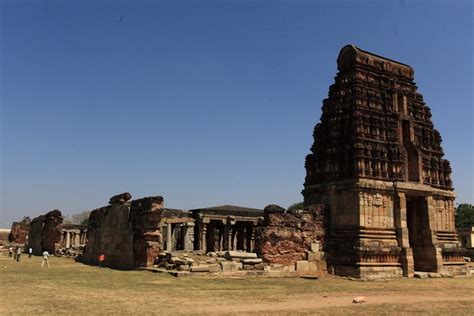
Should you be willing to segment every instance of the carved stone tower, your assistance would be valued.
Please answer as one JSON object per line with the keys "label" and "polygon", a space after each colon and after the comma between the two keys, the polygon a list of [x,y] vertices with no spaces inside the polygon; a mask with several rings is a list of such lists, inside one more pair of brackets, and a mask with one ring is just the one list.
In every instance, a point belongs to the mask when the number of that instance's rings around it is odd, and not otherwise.
{"label": "carved stone tower", "polygon": [[368,278],[404,276],[412,276],[415,271],[462,273],[465,269],[454,223],[454,194],[450,177],[451,170],[449,162],[443,158],[440,133],[433,128],[430,109],[425,104],[414,82],[414,71],[410,66],[362,50],[352,45],[341,48],[337,61],[338,71],[334,84],[330,86],[328,98],[323,101],[321,121],[314,129],[314,143],[304,165],[307,172],[303,193],[305,205],[325,204],[328,224],[325,248],[329,270],[336,274]]}

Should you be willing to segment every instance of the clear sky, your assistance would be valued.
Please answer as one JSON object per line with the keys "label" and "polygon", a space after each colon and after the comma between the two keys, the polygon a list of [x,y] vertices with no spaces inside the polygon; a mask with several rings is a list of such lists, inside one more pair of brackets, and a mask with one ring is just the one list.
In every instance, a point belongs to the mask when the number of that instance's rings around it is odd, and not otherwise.
{"label": "clear sky", "polygon": [[302,200],[301,192],[305,175],[304,160],[312,143],[313,126],[320,120],[321,105],[336,74],[336,57],[344,44],[353,43],[364,49],[414,66],[417,86],[432,110],[435,127],[441,132],[445,154],[452,164],[454,185],[460,202],[474,203],[473,190],[473,6],[471,1],[344,1],[120,1],[1,1],[0,5],[1,15],[0,61],[1,143],[1,204],[0,227],[7,227],[24,216],[36,216],[56,208],[67,214],[93,209],[107,204],[111,195],[128,191],[136,198],[152,195],[164,195],[166,206],[186,209],[224,204],[232,204],[262,208],[271,202],[285,206]]}

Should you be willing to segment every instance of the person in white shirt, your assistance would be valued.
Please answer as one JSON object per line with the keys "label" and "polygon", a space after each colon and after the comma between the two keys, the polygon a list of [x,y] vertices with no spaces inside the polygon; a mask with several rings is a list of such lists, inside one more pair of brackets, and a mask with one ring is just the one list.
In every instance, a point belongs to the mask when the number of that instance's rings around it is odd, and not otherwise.
{"label": "person in white shirt", "polygon": [[29,255],[29,259],[30,258],[32,257],[32,253],[33,251],[31,247],[30,247],[28,251]]}
{"label": "person in white shirt", "polygon": [[16,261],[19,262],[20,262],[20,258],[22,251],[23,250],[19,247],[17,248],[16,257]]}
{"label": "person in white shirt", "polygon": [[46,263],[48,268],[50,267],[49,262],[49,256],[50,256],[48,252],[46,251],[45,251],[42,253],[43,259],[41,266],[42,268],[44,265],[46,261]]}

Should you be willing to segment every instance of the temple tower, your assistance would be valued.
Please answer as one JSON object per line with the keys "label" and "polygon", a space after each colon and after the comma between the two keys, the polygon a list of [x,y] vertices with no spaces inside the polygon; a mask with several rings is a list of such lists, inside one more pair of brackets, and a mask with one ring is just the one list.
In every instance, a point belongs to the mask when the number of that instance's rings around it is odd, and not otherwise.
{"label": "temple tower", "polygon": [[325,248],[329,270],[336,274],[366,278],[410,276],[416,271],[462,273],[465,269],[456,235],[454,216],[454,193],[450,177],[451,171],[449,161],[443,159],[440,134],[433,126],[430,109],[425,104],[414,82],[414,71],[410,66],[363,50],[350,44],[341,49],[337,60],[338,70],[334,84],[330,85],[328,98],[323,101],[321,120],[314,128],[314,143],[304,165],[307,172],[303,192],[305,205],[325,204],[328,226]]}

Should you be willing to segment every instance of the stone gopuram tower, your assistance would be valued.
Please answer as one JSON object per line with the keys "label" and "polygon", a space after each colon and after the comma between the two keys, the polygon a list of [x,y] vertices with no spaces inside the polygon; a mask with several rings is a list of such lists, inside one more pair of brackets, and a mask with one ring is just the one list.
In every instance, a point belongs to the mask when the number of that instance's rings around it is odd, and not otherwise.
{"label": "stone gopuram tower", "polygon": [[454,194],[450,176],[451,170],[449,162],[443,158],[440,133],[433,127],[430,109],[425,104],[414,82],[414,71],[410,66],[362,50],[352,45],[341,48],[337,61],[338,71],[334,84],[330,85],[328,98],[323,101],[321,120],[314,129],[314,143],[304,165],[307,172],[303,193],[305,205],[325,204],[328,225],[325,247],[328,269],[335,274],[367,278],[381,278],[401,276],[413,276],[414,271],[421,271],[460,274],[466,271],[456,233],[454,219]]}

